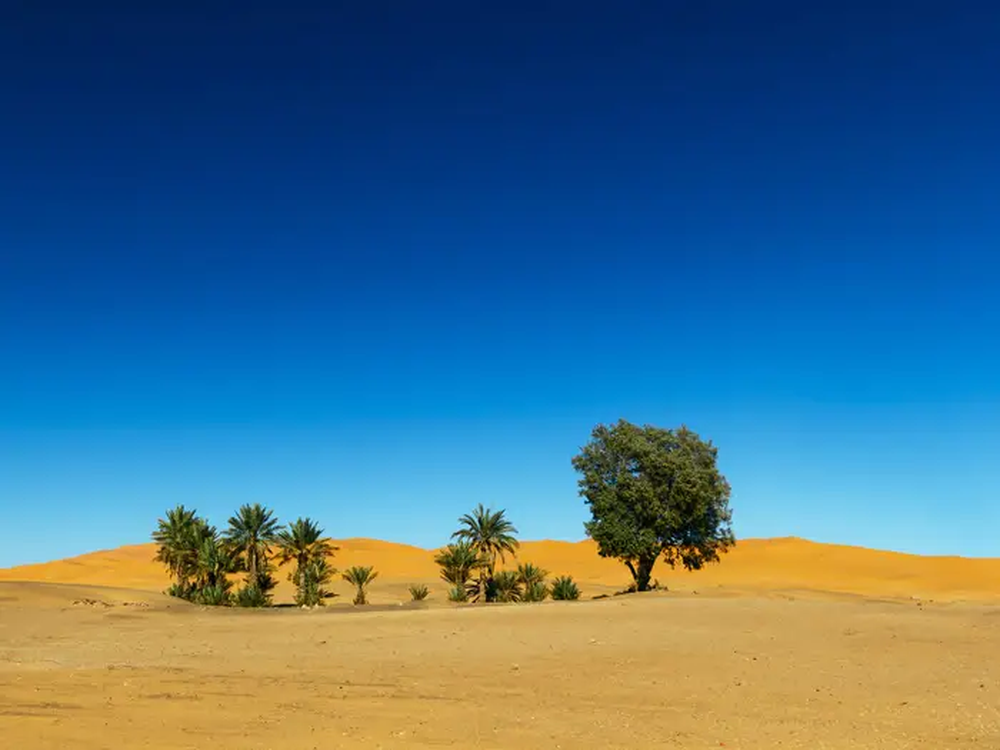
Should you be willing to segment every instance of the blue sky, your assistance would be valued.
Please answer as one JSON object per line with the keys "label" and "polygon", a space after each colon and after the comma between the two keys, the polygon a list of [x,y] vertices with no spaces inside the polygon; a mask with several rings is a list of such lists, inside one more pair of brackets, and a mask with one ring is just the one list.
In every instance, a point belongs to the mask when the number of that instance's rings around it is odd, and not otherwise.
{"label": "blue sky", "polygon": [[743,536],[795,535],[917,552],[998,555],[1000,259],[1000,106],[1000,9],[974,2],[505,3],[490,12],[476,3],[288,4],[160,3],[23,4],[0,22],[4,110],[0,130],[0,566],[146,540],[157,515],[176,502],[194,505],[220,524],[241,501],[263,501],[287,517],[312,514],[335,536],[369,535],[428,546],[444,542],[458,514],[478,502],[506,506],[525,537],[580,538],[586,513],[568,461],[596,423],[623,418],[669,426],[685,423],[716,441],[733,488],[736,531]]}

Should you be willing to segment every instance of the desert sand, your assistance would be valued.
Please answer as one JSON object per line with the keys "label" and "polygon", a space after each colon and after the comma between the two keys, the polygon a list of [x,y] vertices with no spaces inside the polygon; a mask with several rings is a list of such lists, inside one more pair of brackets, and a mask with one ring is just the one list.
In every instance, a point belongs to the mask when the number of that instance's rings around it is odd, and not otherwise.
{"label": "desert sand", "polygon": [[[1000,560],[921,557],[782,539],[744,541],[720,564],[692,575],[661,568],[655,574],[670,590],[592,600],[625,587],[629,575],[617,562],[600,559],[591,543],[525,542],[519,558],[577,578],[587,601],[533,605],[454,606],[446,603],[430,551],[373,540],[342,540],[336,565],[374,564],[382,573],[370,590],[373,607],[353,608],[346,583],[335,587],[343,595],[321,610],[242,611],[201,608],[160,595],[167,579],[145,544],[0,572],[0,736],[3,747],[19,748],[647,748],[1000,748]],[[434,586],[429,602],[407,604],[406,586],[416,581]]]}

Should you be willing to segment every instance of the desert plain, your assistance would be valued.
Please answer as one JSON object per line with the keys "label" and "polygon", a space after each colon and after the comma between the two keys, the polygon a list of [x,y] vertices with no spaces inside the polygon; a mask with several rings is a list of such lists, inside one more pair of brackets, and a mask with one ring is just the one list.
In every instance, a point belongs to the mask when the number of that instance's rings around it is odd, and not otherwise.
{"label": "desert plain", "polygon": [[[280,606],[266,611],[203,608],[161,595],[168,581],[150,545],[135,545],[50,563],[0,570],[0,747],[21,750],[124,748],[302,749],[323,748],[922,748],[1000,748],[1000,560],[921,557],[788,539],[742,540],[722,563],[692,574],[660,567],[654,575],[667,590],[615,597],[630,581],[624,566],[598,557],[592,543],[526,542],[518,557],[557,574],[572,574],[582,587],[582,601],[503,605],[448,605],[430,550],[353,538],[340,542],[335,565],[371,564],[379,570],[368,607],[352,607],[345,582],[330,605],[313,611]],[[421,605],[408,602],[410,583],[426,583],[433,592]],[[276,592],[279,603],[291,599],[287,581]]]}

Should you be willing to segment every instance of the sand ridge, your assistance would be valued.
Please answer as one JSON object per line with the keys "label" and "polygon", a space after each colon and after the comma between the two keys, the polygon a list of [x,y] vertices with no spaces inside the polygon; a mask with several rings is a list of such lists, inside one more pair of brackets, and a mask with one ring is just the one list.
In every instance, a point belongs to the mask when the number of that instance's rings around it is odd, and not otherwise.
{"label": "sand ridge", "polygon": [[[934,599],[940,601],[1000,601],[1000,558],[927,557],[855,547],[817,543],[795,538],[743,539],[720,563],[692,573],[658,564],[653,576],[673,591],[718,589],[747,592],[814,591],[874,597]],[[68,559],[0,570],[0,579],[92,585],[160,592],[170,583],[162,566],[154,560],[155,546],[150,543],[94,552]],[[390,603],[407,599],[406,589],[411,582],[430,585],[433,596],[443,597],[446,590],[433,561],[434,552],[409,545],[363,538],[337,540],[338,550],[331,563],[341,570],[352,565],[374,565],[380,576],[371,589],[373,603]],[[539,565],[554,575],[570,574],[579,582],[585,596],[607,594],[626,588],[631,578],[620,562],[599,557],[595,543],[591,542],[523,541],[517,559]],[[279,573],[278,601],[290,601],[291,589],[285,573]],[[350,586],[338,580],[334,589],[347,595]]]}

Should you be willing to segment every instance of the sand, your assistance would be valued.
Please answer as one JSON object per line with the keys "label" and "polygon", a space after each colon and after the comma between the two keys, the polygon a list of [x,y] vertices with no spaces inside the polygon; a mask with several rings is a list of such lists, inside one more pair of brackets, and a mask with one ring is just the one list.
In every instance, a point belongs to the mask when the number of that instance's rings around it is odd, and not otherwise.
{"label": "sand", "polygon": [[[0,745],[13,748],[600,748],[1000,748],[1000,561],[916,557],[790,540],[747,540],[719,566],[693,575],[656,571],[670,591],[567,603],[456,607],[443,602],[438,584],[427,605],[402,604],[408,582],[434,581],[436,572],[427,551],[369,540],[344,540],[337,565],[374,564],[384,573],[371,590],[374,607],[352,608],[344,595],[322,610],[237,611],[201,608],[157,594],[165,582],[146,544],[0,573]],[[521,558],[579,579],[587,597],[613,591],[629,579],[616,563],[598,558],[589,544],[526,543]]]}
{"label": "sand", "polygon": [[[909,598],[1000,603],[1000,559],[918,556],[853,547],[816,543],[796,538],[742,540],[720,563],[691,574],[659,563],[653,574],[665,586],[680,592],[716,588],[744,592],[817,591],[855,594],[870,597]],[[0,579],[97,585],[162,592],[170,582],[162,566],[154,561],[155,545],[143,543],[42,564],[0,569]],[[338,539],[339,550],[330,563],[341,569],[354,565],[374,565],[380,576],[371,591],[374,603],[395,603],[408,599],[407,588],[411,582],[430,585],[436,598],[443,598],[447,589],[433,561],[434,551],[375,539]],[[555,575],[570,574],[580,583],[585,597],[622,591],[631,582],[626,568],[616,561],[599,557],[594,542],[529,541],[522,543],[518,558],[538,565]],[[276,599],[291,602],[292,588],[282,572]],[[338,581],[333,588],[346,596],[350,591],[349,585]]]}

